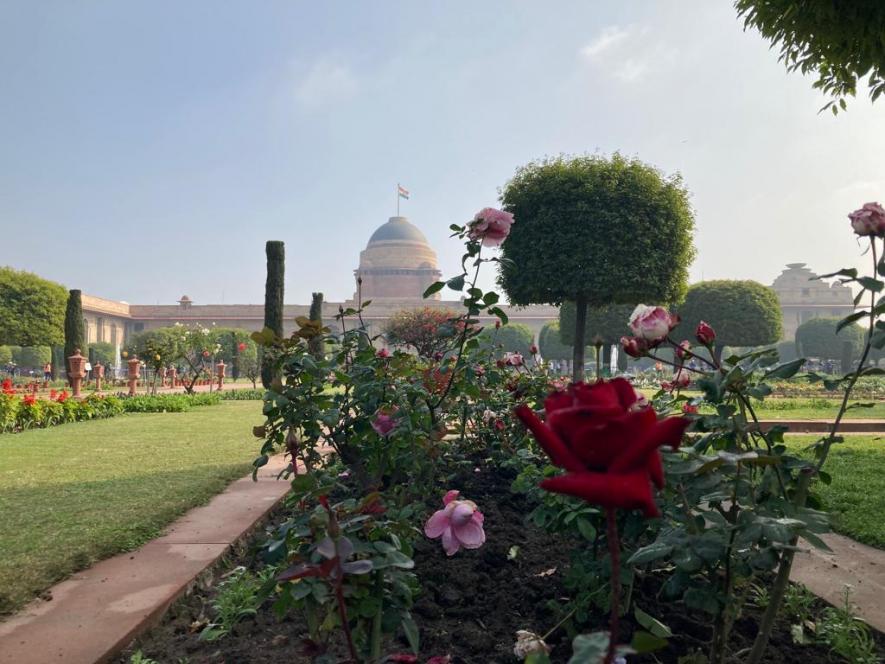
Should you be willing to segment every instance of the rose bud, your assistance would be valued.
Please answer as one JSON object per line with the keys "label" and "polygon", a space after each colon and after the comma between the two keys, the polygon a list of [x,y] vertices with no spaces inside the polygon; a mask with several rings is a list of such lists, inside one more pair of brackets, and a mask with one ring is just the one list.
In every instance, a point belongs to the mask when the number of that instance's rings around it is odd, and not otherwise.
{"label": "rose bud", "polygon": [[696,338],[702,345],[709,346],[716,340],[716,334],[713,328],[709,324],[701,320],[696,329]]}
{"label": "rose bud", "polygon": [[630,356],[636,358],[644,356],[647,350],[647,345],[644,340],[633,337],[627,337],[625,336],[620,339],[621,346],[625,353]]}
{"label": "rose bud", "polygon": [[531,354],[533,355],[537,355],[539,351],[538,346],[534,344],[532,344],[529,349]]}
{"label": "rose bud", "polygon": [[848,214],[852,228],[857,235],[862,236],[885,236],[885,210],[879,203],[873,202],[865,204],[862,208]]}
{"label": "rose bud", "polygon": [[691,345],[689,341],[683,340],[675,350],[675,354],[679,359],[683,359],[690,354]]}

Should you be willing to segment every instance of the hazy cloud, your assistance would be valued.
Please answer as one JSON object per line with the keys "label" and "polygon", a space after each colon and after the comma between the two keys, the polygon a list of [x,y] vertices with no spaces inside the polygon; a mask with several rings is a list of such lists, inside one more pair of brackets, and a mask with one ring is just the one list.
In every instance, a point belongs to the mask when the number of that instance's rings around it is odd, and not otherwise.
{"label": "hazy cloud", "polygon": [[357,82],[350,68],[346,64],[329,59],[324,58],[315,62],[299,81],[295,93],[297,101],[305,107],[314,108],[350,99],[355,95],[358,87]]}
{"label": "hazy cloud", "polygon": [[585,57],[591,60],[595,60],[602,56],[606,52],[611,50],[626,39],[630,34],[630,29],[615,25],[606,27],[588,44],[581,49],[581,54]]}

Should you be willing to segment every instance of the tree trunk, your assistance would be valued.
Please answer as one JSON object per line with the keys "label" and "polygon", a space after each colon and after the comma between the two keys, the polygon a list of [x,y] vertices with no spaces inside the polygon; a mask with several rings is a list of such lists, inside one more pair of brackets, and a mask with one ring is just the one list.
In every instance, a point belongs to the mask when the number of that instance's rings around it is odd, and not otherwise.
{"label": "tree trunk", "polygon": [[607,343],[603,345],[602,352],[602,362],[603,364],[601,374],[603,376],[609,376],[611,372],[610,373],[612,350],[612,345]]}
{"label": "tree trunk", "polygon": [[[322,323],[323,293],[312,293],[312,302],[310,307],[309,316],[310,320]],[[324,359],[325,352],[324,347],[324,339],[321,334],[309,340],[308,345],[311,354],[315,359],[320,360]]]}
{"label": "tree trunk", "polygon": [[[280,241],[268,241],[266,245],[267,267],[264,314],[264,326],[272,330],[278,337],[282,338],[283,334],[284,278],[285,259],[284,243]],[[264,387],[269,389],[274,379],[274,373],[273,358],[262,352],[261,357],[261,374]]]}
{"label": "tree trunk", "polygon": [[586,332],[585,327],[586,323],[587,305],[587,300],[585,296],[580,295],[575,299],[576,311],[576,326],[574,338],[573,359],[573,382],[579,382],[584,380],[585,337]]}

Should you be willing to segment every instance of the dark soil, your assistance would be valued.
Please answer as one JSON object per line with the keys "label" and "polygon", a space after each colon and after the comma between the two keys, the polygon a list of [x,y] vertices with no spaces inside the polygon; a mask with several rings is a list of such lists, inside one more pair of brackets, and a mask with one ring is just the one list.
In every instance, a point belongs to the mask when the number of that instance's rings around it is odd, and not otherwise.
{"label": "dark soil", "polygon": [[[484,468],[482,473],[464,472],[448,484],[479,505],[485,515],[486,544],[479,550],[463,551],[448,559],[437,541],[420,540],[416,545],[415,570],[423,590],[412,611],[421,633],[422,656],[451,654],[453,664],[512,664],[517,661],[512,652],[516,630],[527,629],[543,634],[555,624],[559,616],[549,606],[552,600],[567,598],[561,581],[568,564],[568,544],[524,523],[531,508],[524,497],[509,492],[511,478]],[[307,664],[312,660],[303,654],[301,645],[308,632],[301,617],[290,615],[279,621],[266,604],[256,618],[237,625],[233,634],[213,643],[201,641],[191,625],[211,616],[212,587],[196,589],[173,607],[162,624],[143,637],[118,661],[126,664],[135,649],[163,664],[183,662],[190,664],[232,664],[280,662]],[[651,655],[628,657],[630,663],[676,664],[680,656],[705,647],[712,633],[708,616],[691,612],[679,603],[658,601],[656,595],[662,580],[647,576],[636,584],[633,598],[637,605],[670,627],[674,634],[667,649]],[[798,663],[825,664],[842,661],[820,646],[801,646],[793,644],[787,621],[778,622],[765,660],[766,664]],[[750,612],[736,622],[731,647],[732,653],[751,646],[756,632],[757,616]],[[566,662],[571,655],[570,638],[561,628],[548,638],[553,662]],[[628,642],[636,624],[626,615],[622,620],[621,642]],[[256,566],[254,554],[246,553],[231,563]],[[587,627],[584,632],[607,628],[607,617],[599,616],[598,624]],[[405,642],[390,644],[389,652],[407,652]],[[428,501],[428,508],[438,509],[438,495]],[[518,545],[518,554],[509,561],[508,550]]]}

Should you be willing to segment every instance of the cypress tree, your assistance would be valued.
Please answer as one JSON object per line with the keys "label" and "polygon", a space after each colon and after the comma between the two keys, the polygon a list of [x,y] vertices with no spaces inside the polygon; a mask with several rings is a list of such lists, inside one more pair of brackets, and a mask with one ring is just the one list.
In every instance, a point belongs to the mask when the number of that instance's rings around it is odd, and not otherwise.
{"label": "cypress tree", "polygon": [[[283,336],[284,277],[285,263],[284,243],[280,241],[268,241],[266,245],[267,267],[264,313],[264,327],[270,329],[279,337]],[[273,358],[262,353],[261,364],[261,372],[262,382],[265,388],[269,389],[274,377]]]}
{"label": "cypress tree", "polygon": [[70,380],[69,369],[67,366],[67,358],[74,354],[77,349],[81,349],[81,352],[85,347],[85,334],[83,314],[82,310],[81,291],[77,289],[72,289],[69,292],[65,316],[65,334],[64,357],[65,370]]}
{"label": "cypress tree", "polygon": [[65,366],[64,354],[64,350],[62,346],[52,346],[51,351],[51,380],[57,380],[60,372],[61,368]]}
{"label": "cypress tree", "polygon": [[[309,320],[322,323],[323,292],[315,293],[312,294],[312,301],[309,313]],[[308,346],[311,354],[317,359],[323,359],[324,355],[323,340],[323,336],[318,336],[309,340]]]}

